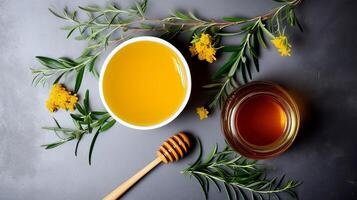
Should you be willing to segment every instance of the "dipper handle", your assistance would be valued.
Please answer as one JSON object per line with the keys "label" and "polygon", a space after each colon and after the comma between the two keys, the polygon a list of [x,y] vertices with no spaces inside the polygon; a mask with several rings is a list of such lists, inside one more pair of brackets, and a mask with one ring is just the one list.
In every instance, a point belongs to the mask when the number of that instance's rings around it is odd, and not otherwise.
{"label": "dipper handle", "polygon": [[115,200],[121,196],[132,186],[157,165],[162,162],[166,163],[165,164],[173,162],[178,160],[188,153],[191,143],[188,136],[184,132],[179,132],[179,133],[171,137],[161,145],[156,153],[158,157],[141,170],[114,190],[109,194],[102,199],[105,200]]}
{"label": "dipper handle", "polygon": [[123,183],[106,196],[102,199],[105,200],[115,200],[122,196],[127,190],[131,187],[144,176],[151,170],[159,164],[162,160],[158,157],[156,159],[151,162],[141,170],[129,179]]}

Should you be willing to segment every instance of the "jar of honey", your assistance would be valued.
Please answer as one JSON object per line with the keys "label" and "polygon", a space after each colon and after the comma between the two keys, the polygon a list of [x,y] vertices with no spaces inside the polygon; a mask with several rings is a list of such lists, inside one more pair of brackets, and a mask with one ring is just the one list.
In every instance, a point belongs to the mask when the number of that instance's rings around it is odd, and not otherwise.
{"label": "jar of honey", "polygon": [[232,92],[226,102],[222,111],[221,121],[225,138],[232,148],[245,157],[253,159],[265,159],[277,156],[287,150],[294,140],[297,134],[299,128],[300,118],[298,106],[288,93],[281,87],[276,84],[268,82],[255,81],[245,85]]}

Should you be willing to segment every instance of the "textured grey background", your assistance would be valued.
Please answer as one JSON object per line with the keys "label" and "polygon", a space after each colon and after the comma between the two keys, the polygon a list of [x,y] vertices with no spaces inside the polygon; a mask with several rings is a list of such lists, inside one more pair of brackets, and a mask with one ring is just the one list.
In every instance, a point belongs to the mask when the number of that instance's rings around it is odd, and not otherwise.
{"label": "textured grey background", "polygon": [[[28,68],[39,66],[33,57],[40,55],[57,57],[62,56],[77,56],[86,43],[65,39],[65,33],[58,28],[66,24],[48,13],[47,7],[63,8],[67,4],[71,9],[76,6],[93,4],[104,5],[104,1],[69,0],[65,1],[47,0],[28,0],[24,1],[0,0],[0,130],[0,199],[99,199],[154,158],[155,151],[162,141],[179,130],[187,131],[201,138],[206,150],[217,142],[223,146],[218,111],[205,121],[199,121],[193,110],[204,102],[204,93],[198,89],[200,85],[208,82],[208,78],[214,67],[197,62],[190,62],[193,76],[194,92],[188,106],[176,120],[163,128],[151,131],[132,130],[119,125],[99,137],[93,155],[93,166],[87,166],[87,154],[91,137],[84,138],[79,150],[79,157],[74,157],[74,142],[52,150],[43,150],[39,145],[56,140],[53,135],[39,128],[45,125],[53,125],[50,115],[44,105],[50,88],[35,88],[30,85],[32,76]],[[293,45],[293,56],[289,58],[280,58],[273,48],[263,51],[260,73],[255,73],[255,80],[272,80],[284,86],[296,96],[302,108],[303,114],[302,128],[294,145],[284,154],[274,159],[263,162],[274,168],[276,173],[286,173],[289,177],[304,181],[298,191],[301,199],[356,199],[357,175],[356,146],[357,94],[356,37],[357,25],[355,18],[356,0],[327,1],[323,0],[305,1],[297,11],[306,32],[301,33],[297,29],[288,31]],[[178,172],[193,161],[197,153],[197,148],[188,158],[168,166],[162,165],[151,173],[126,195],[124,199],[202,199],[202,195],[198,184]],[[275,5],[271,1],[251,0],[180,0],[152,0],[149,4],[148,15],[155,17],[166,16],[170,10],[178,9],[196,11],[206,17],[218,17],[224,15],[237,15],[250,16],[262,13]],[[84,80],[86,86],[91,89],[93,107],[103,108],[99,99],[96,79],[88,75]],[[59,112],[55,114],[61,123],[71,125],[66,112]],[[213,190],[210,195],[210,199],[222,199],[225,195]],[[127,5],[130,1],[124,1],[122,5]],[[182,49],[186,55],[188,49]]]}

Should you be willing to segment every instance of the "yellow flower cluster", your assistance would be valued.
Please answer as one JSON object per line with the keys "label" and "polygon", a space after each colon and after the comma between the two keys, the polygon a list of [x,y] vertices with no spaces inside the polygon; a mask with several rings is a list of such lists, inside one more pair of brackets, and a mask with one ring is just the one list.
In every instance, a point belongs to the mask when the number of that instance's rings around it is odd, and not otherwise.
{"label": "yellow flower cluster", "polygon": [[277,49],[281,56],[291,56],[291,46],[288,41],[287,37],[285,35],[281,35],[277,37],[274,37],[271,41],[273,44]]}
{"label": "yellow flower cluster", "polygon": [[200,120],[204,120],[204,119],[208,118],[209,111],[205,108],[203,107],[198,107],[197,109],[196,107],[196,112],[198,115],[200,119]]}
{"label": "yellow flower cluster", "polygon": [[76,94],[72,95],[71,92],[67,91],[65,87],[64,87],[60,84],[54,84],[52,87],[49,97],[50,98],[46,101],[46,105],[47,109],[51,112],[54,112],[58,110],[59,109],[63,109],[72,111],[76,108],[75,107],[76,102],[77,104],[78,98]]}
{"label": "yellow flower cluster", "polygon": [[192,56],[198,55],[199,60],[205,60],[210,63],[214,62],[217,59],[215,58],[216,50],[212,44],[212,39],[210,35],[205,33],[202,33],[200,37],[201,38],[194,38],[192,46],[191,45],[189,49],[190,51]]}

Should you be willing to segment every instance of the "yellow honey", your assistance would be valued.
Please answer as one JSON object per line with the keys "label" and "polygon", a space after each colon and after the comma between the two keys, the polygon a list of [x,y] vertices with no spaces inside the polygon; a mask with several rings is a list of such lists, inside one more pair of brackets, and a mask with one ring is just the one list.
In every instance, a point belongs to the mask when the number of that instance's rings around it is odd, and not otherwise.
{"label": "yellow honey", "polygon": [[186,70],[182,62],[177,53],[167,46],[158,42],[152,41],[136,41],[125,46],[115,53],[109,62],[104,73],[102,84],[103,94],[105,101],[112,112],[122,120],[130,124],[138,126],[150,126],[158,124],[168,119],[178,111],[185,98],[188,86]]}

